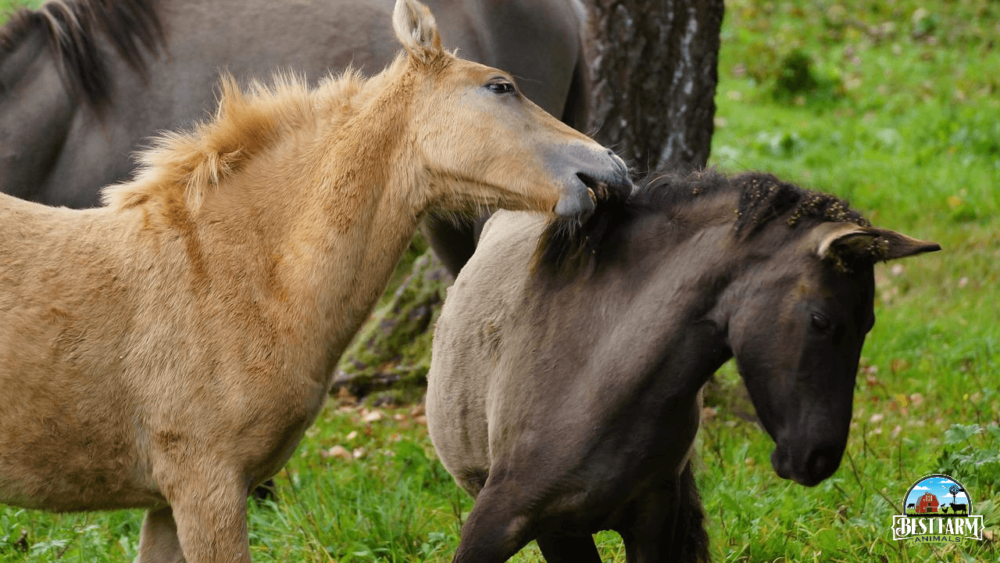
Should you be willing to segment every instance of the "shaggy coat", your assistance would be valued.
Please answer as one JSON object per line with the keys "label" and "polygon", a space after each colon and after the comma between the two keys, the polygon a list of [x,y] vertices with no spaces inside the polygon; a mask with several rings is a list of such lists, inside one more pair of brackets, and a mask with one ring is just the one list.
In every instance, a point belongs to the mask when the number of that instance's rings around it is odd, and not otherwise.
{"label": "shaggy coat", "polygon": [[[304,75],[313,86],[331,70],[339,72],[350,66],[370,76],[390,64],[398,50],[391,24],[392,3],[384,0],[298,0],[289,3],[270,0],[59,0],[13,14],[7,25],[0,29],[0,192],[45,204],[81,208],[98,206],[101,187],[127,179],[135,170],[134,152],[148,146],[150,137],[188,125],[215,110],[219,68],[243,80],[289,69]],[[461,53],[463,58],[505,70],[519,79],[525,97],[579,130],[586,126],[589,97],[581,36],[587,20],[580,0],[426,0],[436,14],[444,45]],[[426,233],[437,254],[454,274],[474,251],[474,239],[467,224],[431,215]]]}
{"label": "shaggy coat", "polygon": [[106,207],[81,211],[49,207],[0,196],[0,416],[0,501],[18,506],[63,511],[149,507],[140,544],[140,561],[249,561],[245,509],[248,490],[281,469],[324,403],[335,363],[376,302],[423,215],[430,209],[461,210],[483,205],[542,210],[579,221],[594,211],[594,192],[624,195],[632,188],[621,160],[521,97],[508,74],[445,53],[431,13],[415,0],[398,0],[394,17],[396,32],[408,53],[370,81],[351,71],[310,91],[300,79],[278,79],[270,89],[255,83],[248,94],[224,79],[218,117],[190,133],[166,135],[144,157],[137,179],[105,190]]}
{"label": "shaggy coat", "polygon": [[628,202],[606,206],[582,225],[526,213],[499,212],[487,222],[477,251],[450,289],[435,331],[426,407],[431,437],[441,459],[458,484],[478,499],[462,531],[455,563],[502,563],[534,539],[548,562],[600,563],[591,533],[609,528],[622,534],[629,563],[707,560],[707,533],[689,458],[700,420],[699,390],[717,368],[734,356],[763,425],[777,444],[771,460],[778,475],[813,486],[836,471],[848,436],[854,381],[864,337],[873,325],[874,263],[935,250],[938,246],[874,227],[835,197],[803,190],[763,173],[725,177],[707,171],[690,176],[658,175]]}

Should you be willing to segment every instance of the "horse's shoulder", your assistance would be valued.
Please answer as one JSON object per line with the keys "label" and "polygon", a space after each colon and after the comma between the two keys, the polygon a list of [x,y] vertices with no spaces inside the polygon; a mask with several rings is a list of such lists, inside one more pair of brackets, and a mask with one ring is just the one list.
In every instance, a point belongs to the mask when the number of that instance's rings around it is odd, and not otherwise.
{"label": "horse's shoulder", "polygon": [[514,310],[525,289],[530,274],[529,265],[534,246],[546,222],[546,216],[532,213],[499,211],[487,222],[475,254],[459,274],[454,285],[449,289],[445,305],[436,330],[442,336],[435,338],[435,353],[449,354],[453,361],[471,362],[485,365],[499,354],[504,329],[510,321],[508,312]]}
{"label": "horse's shoulder", "polygon": [[[461,271],[456,281],[456,291],[448,293],[463,293],[475,295],[487,292],[504,300],[511,298],[525,282],[529,274],[529,264],[539,237],[548,220],[544,215],[526,212],[498,211],[484,226],[475,253]],[[480,302],[473,297],[472,302]]]}

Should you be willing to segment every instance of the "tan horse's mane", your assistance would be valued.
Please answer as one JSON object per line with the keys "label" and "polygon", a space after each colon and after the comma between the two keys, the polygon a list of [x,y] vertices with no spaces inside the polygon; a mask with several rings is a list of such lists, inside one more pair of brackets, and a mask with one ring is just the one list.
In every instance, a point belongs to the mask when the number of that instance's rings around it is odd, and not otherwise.
{"label": "tan horse's mane", "polygon": [[221,76],[218,110],[213,118],[196,126],[189,132],[166,132],[154,140],[151,147],[137,154],[138,169],[132,181],[106,187],[102,193],[102,202],[113,208],[122,209],[135,206],[157,197],[184,201],[188,211],[196,210],[215,189],[256,155],[273,144],[284,132],[313,126],[333,130],[385,84],[403,72],[406,66],[406,57],[400,56],[382,73],[369,79],[350,67],[338,76],[329,76],[312,90],[303,76],[276,73],[268,83],[254,80],[244,89],[232,75]]}

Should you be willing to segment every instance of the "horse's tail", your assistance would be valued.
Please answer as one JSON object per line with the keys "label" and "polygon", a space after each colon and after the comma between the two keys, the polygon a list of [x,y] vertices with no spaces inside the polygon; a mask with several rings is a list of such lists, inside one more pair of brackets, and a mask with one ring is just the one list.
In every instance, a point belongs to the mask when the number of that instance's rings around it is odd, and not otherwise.
{"label": "horse's tail", "polygon": [[689,460],[680,477],[680,487],[678,519],[680,536],[680,554],[678,561],[685,563],[707,563],[711,561],[709,550],[709,538],[704,523],[705,517],[700,496],[693,474],[692,461]]}

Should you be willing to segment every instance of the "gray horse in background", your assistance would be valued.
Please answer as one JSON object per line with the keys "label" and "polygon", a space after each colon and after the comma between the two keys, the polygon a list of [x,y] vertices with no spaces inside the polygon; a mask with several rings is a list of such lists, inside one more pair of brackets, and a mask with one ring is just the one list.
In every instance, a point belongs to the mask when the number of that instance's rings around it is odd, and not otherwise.
{"label": "gray horse in background", "polygon": [[[98,205],[98,188],[126,179],[135,167],[131,155],[159,131],[181,129],[209,116],[215,109],[218,76],[224,70],[241,79],[270,76],[277,69],[305,75],[311,84],[350,65],[369,75],[380,71],[393,59],[396,43],[389,23],[394,0],[308,0],[291,3],[257,0],[62,0],[14,14],[0,34],[0,192],[46,204],[82,208]],[[528,98],[572,126],[585,123],[586,80],[581,43],[583,7],[575,0],[427,0],[436,15],[445,48],[459,50],[461,57],[511,72]],[[462,226],[439,221],[430,233],[433,245],[447,265],[455,272],[472,252],[472,239]]]}
{"label": "gray horse in background", "polygon": [[874,263],[937,250],[939,246],[875,227],[837,198],[801,189],[765,174],[723,175],[707,172],[687,177],[659,174],[621,207],[605,206],[581,227],[526,213],[499,213],[486,223],[479,246],[449,292],[435,331],[426,407],[431,438],[446,469],[477,501],[466,522],[454,562],[503,563],[534,538],[548,562],[599,563],[591,533],[609,528],[622,534],[629,563],[706,560],[708,539],[689,457],[700,421],[700,389],[721,364],[734,357],[762,424],[777,445],[770,459],[778,475],[812,487],[836,471],[848,439],[856,372],[864,339],[874,324]]}

